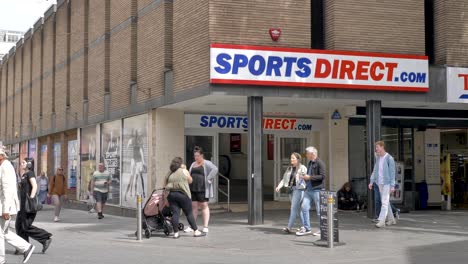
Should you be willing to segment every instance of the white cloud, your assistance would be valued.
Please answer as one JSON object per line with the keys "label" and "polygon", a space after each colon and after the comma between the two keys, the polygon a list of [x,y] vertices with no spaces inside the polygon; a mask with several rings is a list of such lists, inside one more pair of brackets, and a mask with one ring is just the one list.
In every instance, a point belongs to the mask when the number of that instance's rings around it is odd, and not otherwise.
{"label": "white cloud", "polygon": [[36,21],[41,17],[42,17],[47,10],[52,4],[56,4],[56,0],[0,0],[0,29],[22,31],[24,32],[31,28]]}

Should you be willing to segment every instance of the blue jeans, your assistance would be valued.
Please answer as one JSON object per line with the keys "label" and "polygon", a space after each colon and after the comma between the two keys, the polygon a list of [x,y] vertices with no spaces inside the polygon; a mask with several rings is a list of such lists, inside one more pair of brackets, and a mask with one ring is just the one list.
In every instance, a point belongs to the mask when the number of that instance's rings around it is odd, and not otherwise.
{"label": "blue jeans", "polygon": [[318,225],[320,225],[320,191],[322,190],[306,190],[302,204],[301,208],[302,210],[302,216],[304,220],[304,226],[307,231],[311,230],[310,219],[310,214],[309,212],[311,208],[311,202],[314,202],[318,219]]}
{"label": "blue jeans", "polygon": [[45,204],[46,203],[47,195],[48,191],[46,190],[44,191],[39,191],[38,198],[38,199],[41,204]]}
{"label": "blue jeans", "polygon": [[303,218],[301,213],[300,215],[301,204],[304,196],[304,190],[300,189],[296,189],[296,187],[292,187],[290,195],[291,205],[290,218],[289,216],[288,229],[290,229],[291,230],[295,222],[297,214],[299,214],[301,219],[301,222],[304,223],[304,222]]}
{"label": "blue jeans", "polygon": [[[375,207],[374,209],[375,217],[374,217],[375,219],[379,218],[380,213],[382,205],[381,198],[381,197],[378,184],[377,185],[374,181],[373,185],[374,199],[374,203]],[[389,203],[393,213],[395,215],[397,211],[397,209],[391,202]]]}

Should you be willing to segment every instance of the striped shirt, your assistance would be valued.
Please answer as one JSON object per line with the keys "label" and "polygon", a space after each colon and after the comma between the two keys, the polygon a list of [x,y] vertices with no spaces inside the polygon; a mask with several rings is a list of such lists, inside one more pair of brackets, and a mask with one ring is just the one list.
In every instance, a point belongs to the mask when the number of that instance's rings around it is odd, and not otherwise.
{"label": "striped shirt", "polygon": [[[108,193],[111,180],[112,180],[111,174],[106,170],[107,171],[102,172],[96,171],[93,173],[94,185],[94,191],[97,191],[103,193]],[[107,184],[104,183],[108,182],[107,183]]]}

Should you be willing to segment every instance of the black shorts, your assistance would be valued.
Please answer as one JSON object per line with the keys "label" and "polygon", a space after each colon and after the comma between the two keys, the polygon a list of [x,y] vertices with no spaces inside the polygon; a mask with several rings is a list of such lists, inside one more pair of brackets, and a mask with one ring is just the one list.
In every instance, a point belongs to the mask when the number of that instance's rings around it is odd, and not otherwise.
{"label": "black shorts", "polygon": [[108,193],[103,193],[98,191],[94,191],[94,197],[96,201],[96,202],[105,203],[106,203],[108,197]]}
{"label": "black shorts", "polygon": [[205,197],[205,192],[191,192],[191,197],[192,201],[197,202],[208,202],[209,200],[209,199]]}

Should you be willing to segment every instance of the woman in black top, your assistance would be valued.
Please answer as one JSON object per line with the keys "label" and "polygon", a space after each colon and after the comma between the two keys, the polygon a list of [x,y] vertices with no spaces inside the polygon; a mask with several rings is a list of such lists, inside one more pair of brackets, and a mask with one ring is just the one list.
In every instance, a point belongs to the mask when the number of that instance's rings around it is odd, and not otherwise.
{"label": "woman in black top", "polygon": [[27,158],[21,161],[21,165],[25,172],[21,177],[20,188],[20,210],[18,213],[15,225],[16,230],[17,234],[25,240],[29,242],[29,236],[43,245],[42,253],[45,253],[49,246],[52,240],[51,238],[52,234],[44,230],[39,228],[32,225],[36,217],[36,213],[28,213],[24,211],[25,206],[25,202],[28,196],[33,199],[37,194],[37,186],[36,177],[33,171],[33,160]]}
{"label": "woman in black top", "polygon": [[[209,198],[213,197],[214,191],[214,181],[217,176],[218,172],[218,168],[214,164],[208,160],[205,161],[202,148],[196,146],[193,151],[195,160],[190,167],[189,171],[194,181],[190,184],[190,188],[192,200],[192,206],[193,214],[196,221],[198,214],[199,208],[202,212],[203,226],[202,232],[208,233],[208,228],[210,213],[208,204]],[[185,232],[189,232],[194,231],[190,228],[186,228]]]}

